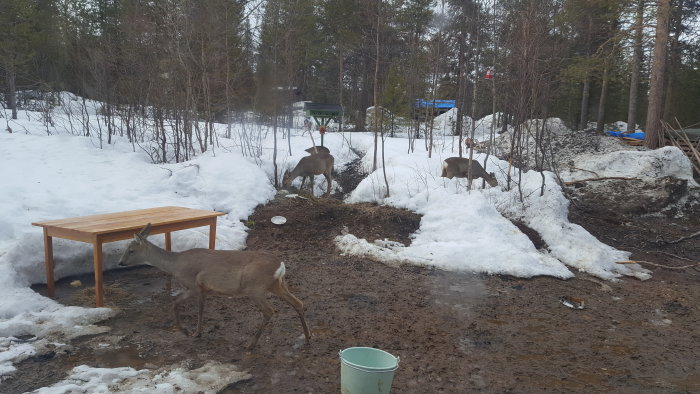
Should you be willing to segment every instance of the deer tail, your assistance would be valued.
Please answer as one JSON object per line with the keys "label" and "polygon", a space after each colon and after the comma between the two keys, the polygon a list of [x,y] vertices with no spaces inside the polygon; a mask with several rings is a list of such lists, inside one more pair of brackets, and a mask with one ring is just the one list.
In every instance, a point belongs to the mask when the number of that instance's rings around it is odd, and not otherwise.
{"label": "deer tail", "polygon": [[284,263],[282,262],[280,262],[280,266],[279,267],[275,272],[273,276],[275,279],[279,280],[283,278],[286,272],[286,268]]}

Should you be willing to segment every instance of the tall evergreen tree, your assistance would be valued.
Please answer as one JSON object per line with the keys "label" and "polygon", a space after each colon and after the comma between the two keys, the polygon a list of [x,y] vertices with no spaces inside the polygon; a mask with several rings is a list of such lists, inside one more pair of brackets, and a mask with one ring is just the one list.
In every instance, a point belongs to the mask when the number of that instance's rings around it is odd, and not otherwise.
{"label": "tall evergreen tree", "polygon": [[0,65],[5,83],[4,89],[7,105],[11,111],[12,119],[17,119],[17,83],[18,77],[27,77],[28,65],[35,55],[35,48],[37,27],[35,23],[37,13],[32,0],[0,0]]}
{"label": "tall evergreen tree", "polygon": [[664,111],[663,107],[664,103],[663,95],[665,90],[664,83],[664,76],[667,66],[667,50],[669,34],[669,24],[671,8],[671,0],[660,0],[658,5],[655,41],[650,80],[650,87],[648,105],[645,134],[644,145],[649,148],[654,149],[663,145],[663,131],[661,123]]}

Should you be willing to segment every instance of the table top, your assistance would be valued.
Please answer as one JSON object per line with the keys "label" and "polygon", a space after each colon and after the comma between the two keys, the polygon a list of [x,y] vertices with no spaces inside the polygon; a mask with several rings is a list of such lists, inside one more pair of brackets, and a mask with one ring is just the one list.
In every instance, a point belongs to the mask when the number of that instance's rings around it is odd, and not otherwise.
{"label": "table top", "polygon": [[128,211],[86,216],[31,223],[32,225],[47,228],[63,229],[82,234],[97,235],[139,229],[150,223],[154,226],[160,226],[187,221],[210,218],[225,215],[223,212],[202,210],[175,206],[162,207]]}

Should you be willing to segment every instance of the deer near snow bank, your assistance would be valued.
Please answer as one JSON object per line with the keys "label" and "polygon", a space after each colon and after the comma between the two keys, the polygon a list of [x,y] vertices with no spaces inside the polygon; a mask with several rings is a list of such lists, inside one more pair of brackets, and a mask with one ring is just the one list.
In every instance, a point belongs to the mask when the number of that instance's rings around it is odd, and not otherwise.
{"label": "deer near snow bank", "polygon": [[291,172],[285,171],[283,178],[283,186],[288,187],[294,179],[300,176],[302,177],[302,181],[300,189],[302,189],[307,176],[310,178],[311,188],[311,192],[313,195],[314,181],[314,175],[319,175],[323,174],[327,182],[327,190],[324,196],[326,196],[330,194],[332,183],[332,173],[334,162],[334,158],[330,153],[320,152],[301,158],[296,166]]}
{"label": "deer near snow bank", "polygon": [[198,317],[196,329],[191,336],[201,336],[205,294],[216,293],[229,296],[248,296],[263,313],[264,319],[248,348],[251,349],[256,345],[263,330],[267,325],[275,311],[266,298],[268,293],[275,294],[291,305],[299,315],[307,345],[311,336],[304,315],[303,303],[289,291],[284,278],[286,270],[284,263],[275,256],[264,252],[220,250],[203,249],[199,248],[181,252],[170,252],[162,249],[147,240],[151,227],[150,222],[132,240],[119,261],[119,266],[127,266],[144,263],[155,267],[169,274],[187,290],[177,297],[173,304],[176,326],[187,335],[186,330],[182,327],[178,310],[178,306],[191,297],[196,297],[198,304]]}
{"label": "deer near snow bank", "polygon": [[[458,157],[451,157],[444,160],[442,168],[442,172],[441,176],[451,179],[454,177],[463,178],[468,178],[469,163],[469,159]],[[482,165],[475,160],[471,160],[471,167],[472,179],[483,178],[490,186],[494,187],[498,185],[496,178],[494,173],[487,173],[482,166]]]}

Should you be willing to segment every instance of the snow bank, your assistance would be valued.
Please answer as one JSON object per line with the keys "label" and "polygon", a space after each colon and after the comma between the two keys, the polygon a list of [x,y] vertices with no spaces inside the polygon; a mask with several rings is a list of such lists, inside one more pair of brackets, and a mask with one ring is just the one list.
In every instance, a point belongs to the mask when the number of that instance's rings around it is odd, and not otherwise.
{"label": "snow bank", "polygon": [[[506,274],[522,277],[549,275],[561,278],[569,278],[574,275],[562,264],[545,253],[538,252],[532,243],[516,226],[499,214],[483,194],[479,192],[457,194],[447,192],[445,188],[437,185],[429,192],[417,193],[411,204],[417,212],[423,214],[420,228],[413,238],[411,245],[406,247],[393,244],[383,245],[369,244],[366,240],[353,239],[350,234],[336,239],[337,246],[346,253],[358,254],[394,263],[401,262],[435,266],[447,270],[478,272],[490,274]],[[505,249],[502,244],[509,245]]]}
{"label": "snow bank", "polygon": [[573,268],[607,280],[613,280],[623,275],[636,277],[643,280],[650,278],[650,272],[638,265],[624,265],[616,264],[617,261],[628,260],[631,253],[615,249],[599,241],[582,227],[568,222],[568,210],[569,202],[564,196],[552,173],[545,172],[545,194],[540,196],[540,190],[542,179],[539,173],[532,171],[522,174],[523,180],[522,185],[524,201],[520,204],[517,191],[494,193],[495,203],[499,212],[512,219],[519,220],[538,232],[548,246],[551,256]]}
{"label": "snow bank", "polygon": [[[474,140],[479,142],[486,141],[490,139],[492,124],[494,127],[494,138],[500,133],[501,129],[498,125],[498,120],[505,116],[501,113],[487,115],[480,119],[475,121],[474,126],[475,129]],[[451,136],[455,130],[455,124],[459,115],[458,109],[456,107],[434,118],[433,126],[435,135],[447,136]],[[463,135],[465,138],[471,136],[472,118],[465,114],[462,119],[463,123]],[[508,126],[509,131],[512,127]]]}
{"label": "snow bank", "polygon": [[644,179],[652,182],[656,179],[668,176],[688,180],[689,185],[698,186],[693,177],[692,163],[678,147],[667,146],[653,150],[620,150],[597,154],[584,154],[573,158],[573,166],[560,172],[563,180],[572,181],[596,177],[623,177]]}
{"label": "snow bank", "polygon": [[[379,255],[391,262],[410,262],[423,265],[432,265],[446,269],[507,274],[523,277],[546,275],[564,278],[573,276],[566,266],[607,279],[615,279],[623,275],[629,275],[644,279],[649,278],[649,271],[637,265],[619,265],[614,262],[627,259],[630,253],[617,250],[597,240],[582,228],[568,222],[568,202],[551,173],[545,172],[546,192],[540,196],[542,176],[535,172],[522,173],[523,202],[515,183],[509,191],[505,190],[508,163],[491,156],[486,166],[487,172],[495,172],[500,186],[478,191],[482,180],[476,179],[472,192],[466,193],[466,180],[456,178],[449,180],[439,177],[441,161],[452,152],[435,152],[433,158],[426,158],[424,153],[406,154],[400,142],[386,143],[386,172],[389,185],[388,197],[382,167],[363,180],[348,198],[347,202],[375,202],[412,210],[423,215],[420,229],[415,235],[411,245],[404,248],[391,247],[382,249],[365,241],[343,237],[336,240],[339,247],[347,253],[358,253],[362,255]],[[508,219],[519,220],[538,231],[549,247],[548,251],[536,250],[533,244]],[[518,169],[511,168],[513,180],[519,179]],[[366,169],[372,161],[368,154],[363,159]],[[477,153],[473,159],[483,162],[484,155]]]}
{"label": "snow bank", "polygon": [[31,393],[37,394],[92,393],[144,393],[167,394],[178,392],[191,393],[216,393],[232,383],[252,378],[249,373],[239,371],[235,365],[215,362],[208,362],[202,367],[190,370],[186,367],[178,366],[163,368],[154,371],[146,369],[138,370],[129,367],[117,368],[93,368],[85,365],[81,365],[74,368],[66,379],[51,386],[39,389]]}

